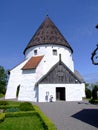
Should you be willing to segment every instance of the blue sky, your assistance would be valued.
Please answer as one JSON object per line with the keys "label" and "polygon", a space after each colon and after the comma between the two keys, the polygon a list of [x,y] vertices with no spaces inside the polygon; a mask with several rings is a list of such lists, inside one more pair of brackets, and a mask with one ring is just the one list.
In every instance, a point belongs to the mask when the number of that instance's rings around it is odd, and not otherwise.
{"label": "blue sky", "polygon": [[93,79],[97,77],[98,77],[98,66],[93,65],[90,58],[91,56],[92,51],[96,48],[96,44],[98,43],[98,29],[95,28],[96,24],[98,24],[98,0],[0,0],[0,65],[5,67],[3,68],[7,69],[11,69],[22,61],[24,58],[23,52],[26,46],[33,35],[45,18],[48,13],[49,16],[69,43],[73,49],[74,50],[73,55],[73,56],[75,67],[81,74],[84,78],[88,79],[92,78]]}

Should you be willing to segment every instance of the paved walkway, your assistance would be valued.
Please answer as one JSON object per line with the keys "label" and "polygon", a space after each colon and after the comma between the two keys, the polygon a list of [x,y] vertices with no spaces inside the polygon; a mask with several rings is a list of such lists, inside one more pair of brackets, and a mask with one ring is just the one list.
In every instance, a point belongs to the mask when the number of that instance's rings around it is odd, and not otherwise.
{"label": "paved walkway", "polygon": [[52,103],[36,103],[44,113],[46,115],[53,121],[57,128],[57,130],[98,130],[98,105],[92,105],[86,102],[54,102]]}

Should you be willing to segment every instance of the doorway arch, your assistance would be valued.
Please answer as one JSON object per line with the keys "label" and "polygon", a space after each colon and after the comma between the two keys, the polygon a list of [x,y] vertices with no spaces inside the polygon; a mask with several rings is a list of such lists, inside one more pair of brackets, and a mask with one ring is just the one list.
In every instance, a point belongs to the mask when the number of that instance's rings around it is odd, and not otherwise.
{"label": "doorway arch", "polygon": [[17,88],[16,93],[16,97],[18,97],[20,89],[20,85],[18,85]]}

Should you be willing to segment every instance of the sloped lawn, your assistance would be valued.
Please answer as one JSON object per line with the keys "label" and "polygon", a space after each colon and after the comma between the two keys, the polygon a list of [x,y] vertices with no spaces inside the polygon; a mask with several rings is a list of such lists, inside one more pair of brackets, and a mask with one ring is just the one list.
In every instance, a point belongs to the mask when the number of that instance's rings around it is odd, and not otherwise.
{"label": "sloped lawn", "polygon": [[42,123],[39,118],[35,115],[34,116],[18,117],[19,118],[15,117],[11,118],[7,118],[3,121],[5,122],[0,123],[0,130],[44,130]]}

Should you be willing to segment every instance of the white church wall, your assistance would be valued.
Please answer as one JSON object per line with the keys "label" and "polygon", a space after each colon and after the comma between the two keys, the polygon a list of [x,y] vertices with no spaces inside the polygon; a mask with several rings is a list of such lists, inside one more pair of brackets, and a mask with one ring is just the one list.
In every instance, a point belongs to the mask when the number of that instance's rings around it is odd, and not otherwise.
{"label": "white church wall", "polygon": [[66,101],[82,101],[83,96],[84,98],[85,93],[84,88],[84,84],[66,84]]}
{"label": "white church wall", "polygon": [[[49,101],[50,96],[53,95],[53,100],[56,101],[56,87],[65,87],[66,89],[66,100],[69,101],[81,100],[82,99],[81,94],[84,95],[84,89],[82,89],[83,87],[80,89],[80,85],[77,86],[77,84],[73,85],[74,84],[67,84],[69,85],[63,84],[49,84],[39,85],[39,97],[38,99],[38,95],[37,87],[35,87],[36,82],[44,75],[48,72],[51,67],[53,66],[54,62],[58,62],[59,58],[59,56],[58,55],[55,61],[55,56],[54,56],[51,61],[51,57],[48,61],[48,57],[45,55],[35,70],[22,70],[22,68],[29,59],[26,60],[14,68],[11,72],[9,80],[5,97],[7,99],[16,98],[17,87],[20,85],[20,89],[19,93],[18,100],[27,101],[35,101],[35,102],[39,99],[39,101],[41,102],[45,102],[46,100],[46,92],[49,92],[48,99],[47,101]],[[73,94],[70,93],[75,93],[75,95]],[[83,86],[82,84],[81,85],[82,86]]]}
{"label": "white church wall", "polygon": [[36,101],[37,99],[35,95],[36,95],[36,90],[34,86],[35,86],[36,79],[36,75],[35,70],[23,70],[22,73],[22,77],[20,90],[18,100],[25,101]]}
{"label": "white church wall", "polygon": [[[26,60],[14,68],[11,72],[9,80],[5,97],[7,99],[16,98],[17,87],[20,85],[20,89],[18,97],[18,100],[27,101],[35,101],[35,103],[38,99],[41,102],[49,101],[50,96],[53,95],[53,100],[56,101],[56,87],[65,87],[66,89],[66,98],[64,98],[68,101],[71,101],[82,100],[81,94],[84,95],[84,92],[83,85],[81,84],[44,84],[45,85],[41,84],[40,83],[39,88],[37,91],[37,87],[35,87],[36,82],[48,72],[54,64],[56,64],[59,60],[59,54],[61,54],[61,60],[73,71],[74,71],[74,67],[72,57],[72,55],[69,49],[65,47],[63,47],[59,45],[58,46],[56,45],[50,46],[52,45],[40,45],[38,46],[32,47],[27,50],[25,56],[26,54]],[[41,62],[40,62],[35,70],[22,70],[22,68],[32,56],[40,56],[43,55]],[[53,55],[53,54],[52,49],[57,50],[57,55]],[[34,55],[34,50],[35,50],[37,49],[38,54],[36,55]],[[48,93],[49,92],[48,98],[46,94],[47,93]],[[38,93],[39,91],[39,95],[37,95]]]}
{"label": "white church wall", "polygon": [[16,94],[17,88],[20,84],[21,85],[22,74],[22,70],[21,69],[27,61],[26,59],[25,61],[24,61],[20,64],[14,68],[10,71],[10,75],[8,83],[6,92],[5,97],[5,99],[16,98]]}
{"label": "white church wall", "polygon": [[34,87],[32,83],[31,85],[26,86],[28,85],[22,86],[20,87],[20,91],[18,99],[20,101],[32,101],[36,102],[37,101],[37,97],[35,97],[36,93],[36,90],[35,92]]}
{"label": "white church wall", "polygon": [[[66,47],[59,45],[52,45],[48,44],[50,45],[40,45],[32,47],[26,50],[25,55],[25,57],[26,59],[31,57],[34,56],[45,55],[44,56],[44,60],[45,58],[44,63],[45,61],[47,65],[48,63],[48,66],[46,67],[52,68],[50,67],[59,61],[59,55],[60,53],[62,57],[61,58],[64,63],[74,72],[74,64],[72,58],[72,54],[70,50]],[[53,55],[53,51],[52,53],[53,50],[57,50],[57,55]],[[37,50],[37,54],[36,55],[34,54],[34,50]]]}
{"label": "white church wall", "polygon": [[10,75],[7,87],[7,90],[5,95],[5,99],[17,98],[16,97],[17,88],[20,84],[19,96],[18,94],[18,100],[31,101],[35,101],[37,100],[37,96],[36,95],[37,91],[34,86],[35,86],[35,84],[41,77],[42,75],[43,77],[42,67],[43,62],[41,63],[39,63],[39,65],[38,69],[26,70],[22,70],[22,67],[27,63],[29,59],[26,60],[14,68],[10,71]]}
{"label": "white church wall", "polygon": [[[64,87],[65,89],[65,100],[68,101],[82,101],[82,97],[86,96],[85,95],[84,86],[84,84],[39,84],[38,90],[39,88],[38,94],[39,92],[39,97],[38,101],[41,102],[49,102],[50,97],[52,94],[53,98],[53,101],[56,101],[56,88]],[[48,91],[48,98],[47,96],[46,92],[47,93]],[[46,100],[47,99],[49,100]]]}
{"label": "white church wall", "polygon": [[56,95],[55,89],[55,85],[51,84],[39,84],[38,90],[38,94],[39,96],[38,97],[38,101],[41,102],[49,102],[50,100],[51,94],[53,97],[53,101],[56,101],[56,98],[55,93]]}

